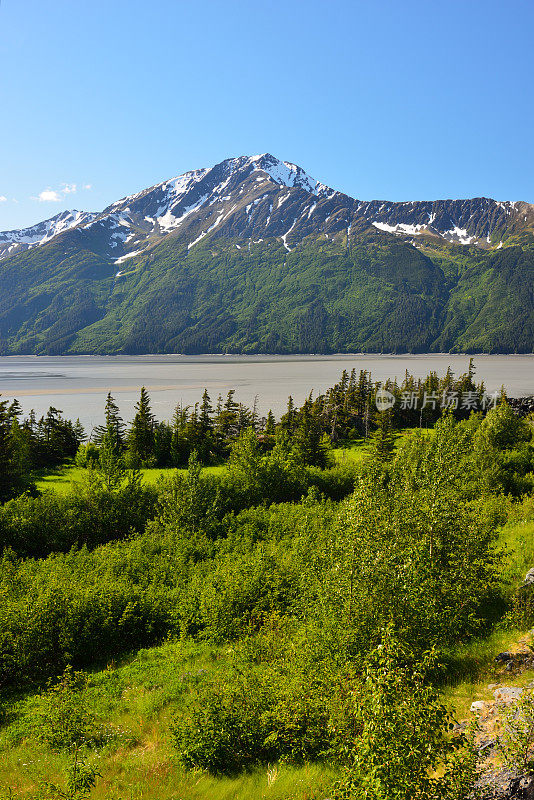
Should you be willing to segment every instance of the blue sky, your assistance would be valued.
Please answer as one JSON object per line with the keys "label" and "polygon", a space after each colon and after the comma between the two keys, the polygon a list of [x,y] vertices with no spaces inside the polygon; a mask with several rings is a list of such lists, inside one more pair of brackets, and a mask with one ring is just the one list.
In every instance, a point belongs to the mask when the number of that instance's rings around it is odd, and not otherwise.
{"label": "blue sky", "polygon": [[534,202],[533,129],[534,3],[526,0],[230,0],[0,0],[0,199],[0,230],[32,224],[65,208],[99,210],[114,200],[192,168],[211,165],[231,156],[268,152],[301,165],[314,177],[359,199],[428,199],[482,196]]}

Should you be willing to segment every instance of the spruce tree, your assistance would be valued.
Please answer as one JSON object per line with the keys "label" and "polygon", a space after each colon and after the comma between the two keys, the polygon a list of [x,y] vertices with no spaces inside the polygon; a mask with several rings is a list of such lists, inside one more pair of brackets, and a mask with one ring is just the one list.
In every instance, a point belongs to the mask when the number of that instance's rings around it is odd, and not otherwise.
{"label": "spruce tree", "polygon": [[156,425],[154,416],[151,410],[149,394],[144,386],[141,389],[140,398],[135,407],[136,413],[128,437],[128,464],[133,467],[148,466],[154,462],[154,430]]}
{"label": "spruce tree", "polygon": [[8,415],[11,421],[17,420],[22,415],[23,411],[22,407],[17,399],[14,399],[11,403],[8,408]]}
{"label": "spruce tree", "polygon": [[111,393],[107,393],[105,408],[105,424],[95,428],[93,432],[92,439],[96,445],[100,445],[107,433],[109,441],[113,441],[113,447],[119,452],[123,451],[125,443],[125,437],[124,435],[125,425],[120,415],[119,410]]}
{"label": "spruce tree", "polygon": [[78,448],[87,438],[87,434],[86,436],[85,430],[79,418],[77,418],[75,424],[74,422],[73,431],[76,441]]}
{"label": "spruce tree", "polygon": [[171,461],[174,466],[183,466],[187,464],[190,453],[190,449],[187,434],[188,414],[189,406],[184,407],[180,404],[175,409],[172,422],[171,457]]}
{"label": "spruce tree", "polygon": [[13,441],[11,429],[11,421],[7,401],[0,401],[0,502],[4,502],[14,496],[21,485],[21,477],[18,471],[14,456]]}
{"label": "spruce tree", "polygon": [[270,436],[274,436],[275,432],[275,418],[272,410],[269,410],[267,417],[264,431],[265,435]]}
{"label": "spruce tree", "polygon": [[292,396],[290,395],[288,399],[287,408],[286,413],[282,417],[280,422],[281,428],[291,433],[294,427],[296,413],[295,406]]}
{"label": "spruce tree", "polygon": [[328,465],[328,461],[329,439],[324,436],[319,420],[315,414],[311,400],[308,398],[303,405],[298,414],[298,421],[294,430],[293,436],[294,448],[300,459],[303,463],[324,468]]}
{"label": "spruce tree", "polygon": [[219,438],[223,444],[227,443],[229,439],[237,436],[238,426],[238,414],[239,406],[234,399],[235,390],[231,389],[227,394],[227,397],[221,409],[217,415],[215,421],[216,431]]}
{"label": "spruce tree", "polygon": [[205,389],[202,396],[199,413],[199,420],[201,429],[203,434],[206,435],[213,430],[213,423],[212,418],[213,410],[207,389]]}

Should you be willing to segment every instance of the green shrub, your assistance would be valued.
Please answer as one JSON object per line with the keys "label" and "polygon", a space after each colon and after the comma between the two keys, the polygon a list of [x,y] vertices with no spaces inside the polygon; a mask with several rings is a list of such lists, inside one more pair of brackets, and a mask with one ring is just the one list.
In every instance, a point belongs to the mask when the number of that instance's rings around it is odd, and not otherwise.
{"label": "green shrub", "polygon": [[185,706],[173,720],[172,733],[180,761],[185,767],[205,769],[215,774],[231,774],[261,763],[267,763],[283,759],[298,762],[318,758],[328,745],[328,718],[324,693],[312,676],[293,672],[290,668],[278,670],[249,666],[244,670],[237,665],[224,677],[196,687],[186,699]]}
{"label": "green shrub", "polygon": [[358,729],[356,737],[335,736],[333,752],[345,766],[343,777],[333,786],[332,795],[335,800],[366,800],[373,798],[392,800],[461,800],[468,795],[476,776],[476,753],[468,737],[451,738],[450,734],[451,718],[435,690],[426,680],[426,673],[434,667],[432,654],[427,654],[419,664],[411,665],[390,631],[386,630],[380,645],[368,659],[364,679],[347,698],[347,703],[353,706]]}
{"label": "green shrub", "polygon": [[53,552],[66,551],[75,546],[93,547],[112,540],[124,538],[134,532],[142,532],[147,522],[155,513],[157,495],[154,488],[143,486],[135,481],[129,482],[116,491],[108,491],[98,479],[92,482],[88,479],[86,483],[65,496],[52,492],[47,492],[37,498],[23,495],[0,507],[0,551],[7,547],[24,556],[43,557]]}
{"label": "green shrub", "polygon": [[95,716],[91,711],[87,696],[88,675],[80,671],[74,671],[68,665],[55,684],[50,684],[48,690],[41,696],[39,704],[33,715],[33,723],[37,739],[54,750],[67,749],[75,746],[92,745],[100,742],[101,736]]}

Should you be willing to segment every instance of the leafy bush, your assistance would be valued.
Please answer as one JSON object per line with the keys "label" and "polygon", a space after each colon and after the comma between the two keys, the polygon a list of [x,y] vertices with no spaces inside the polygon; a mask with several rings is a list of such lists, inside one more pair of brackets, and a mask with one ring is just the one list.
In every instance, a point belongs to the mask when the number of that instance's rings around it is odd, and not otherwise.
{"label": "leafy bush", "polygon": [[505,766],[517,774],[523,776],[534,776],[534,691],[525,689],[518,700],[506,707],[500,709],[500,713],[502,725],[502,734],[498,737],[497,750]]}
{"label": "leafy bush", "polygon": [[476,776],[476,753],[468,737],[451,738],[449,731],[451,720],[436,691],[425,679],[425,673],[434,666],[432,655],[428,653],[418,665],[411,665],[390,631],[386,629],[379,647],[371,654],[366,665],[365,678],[346,699],[353,707],[358,730],[356,736],[350,737],[335,735],[333,751],[345,766],[342,779],[335,784],[332,794],[335,800],[367,800],[372,797],[392,800],[463,800],[470,790]]}
{"label": "leafy bush", "polygon": [[290,662],[286,657],[257,663],[257,656],[266,650],[279,652],[280,636],[287,645],[287,632],[276,625],[255,639],[248,653],[246,644],[238,648],[232,665],[224,676],[196,686],[173,721],[172,732],[180,761],[188,768],[202,768],[216,774],[220,773],[231,774],[259,763],[267,763],[282,759],[299,762],[320,757],[328,745],[327,685],[319,671],[312,672],[297,660]]}
{"label": "leafy bush", "polygon": [[94,744],[99,741],[100,735],[95,716],[91,711],[87,698],[87,686],[88,676],[82,671],[74,671],[68,665],[55,684],[50,684],[33,715],[33,721],[38,739],[52,749],[57,750]]}
{"label": "leafy bush", "polygon": [[49,491],[38,497],[23,495],[0,507],[0,551],[8,547],[21,555],[37,557],[43,557],[53,552],[66,551],[75,546],[93,547],[112,540],[124,538],[133,532],[142,533],[147,522],[155,513],[157,495],[153,488],[140,485],[138,481],[130,481],[115,491],[110,491],[103,486],[97,476],[89,475],[86,482],[70,493],[63,496]]}

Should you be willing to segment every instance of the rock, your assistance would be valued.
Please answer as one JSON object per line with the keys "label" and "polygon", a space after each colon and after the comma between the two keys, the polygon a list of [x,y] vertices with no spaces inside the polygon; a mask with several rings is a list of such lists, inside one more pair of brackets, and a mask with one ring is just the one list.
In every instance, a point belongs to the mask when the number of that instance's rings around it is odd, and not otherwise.
{"label": "rock", "polygon": [[509,704],[517,701],[520,697],[524,690],[519,687],[508,687],[504,686],[495,690],[493,694],[494,698],[497,703],[505,704]]}
{"label": "rock", "polygon": [[494,738],[491,738],[480,741],[477,748],[480,755],[484,754],[486,756],[489,754],[485,752],[489,749],[493,749],[496,745],[496,741]]}
{"label": "rock", "polygon": [[502,770],[498,771],[490,772],[484,774],[479,781],[475,784],[473,798],[488,800],[534,800],[534,782],[531,777],[519,776],[507,770]]}
{"label": "rock", "polygon": [[498,663],[505,663],[513,659],[513,657],[511,653],[507,651],[505,651],[500,653],[495,657],[495,661]]}
{"label": "rock", "polygon": [[488,685],[488,689],[490,692],[494,692],[495,689],[499,688],[501,684],[490,684]]}
{"label": "rock", "polygon": [[513,657],[511,653],[510,653],[506,651],[500,653],[495,657],[495,661],[498,663],[511,661]]}
{"label": "rock", "polygon": [[470,712],[479,714],[480,713],[484,710],[485,705],[486,705],[484,701],[475,701],[471,704],[470,708]]}
{"label": "rock", "polygon": [[534,567],[527,572],[527,573],[524,579],[524,584],[529,585],[530,585],[534,584]]}

